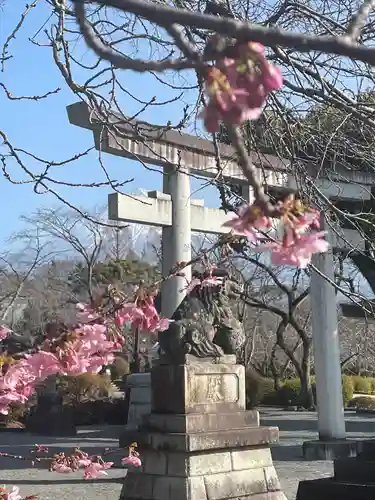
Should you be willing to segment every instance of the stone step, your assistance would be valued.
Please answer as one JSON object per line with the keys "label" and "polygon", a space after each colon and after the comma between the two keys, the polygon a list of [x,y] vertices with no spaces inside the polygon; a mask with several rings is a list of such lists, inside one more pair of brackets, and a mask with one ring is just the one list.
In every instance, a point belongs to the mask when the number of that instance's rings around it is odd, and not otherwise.
{"label": "stone step", "polygon": [[158,451],[142,449],[142,465],[144,473],[155,475],[162,475],[174,477],[190,477],[211,474],[225,473],[234,471],[264,468],[268,471],[273,467],[271,452],[268,447],[260,448],[252,448],[236,448],[232,449],[194,452],[190,453],[169,451],[170,450]]}
{"label": "stone step", "polygon": [[337,481],[359,483],[375,483],[375,461],[369,461],[358,458],[353,458],[341,459],[334,461],[334,476]]}
{"label": "stone step", "polygon": [[365,440],[363,441],[358,443],[358,456],[363,459],[368,460],[375,460],[375,440]]}
{"label": "stone step", "polygon": [[182,414],[178,415],[153,413],[144,417],[143,422],[145,427],[151,430],[155,430],[164,432],[179,433],[188,433],[210,431],[218,431],[232,429],[240,429],[246,427],[259,427],[259,413],[256,411],[238,411],[230,413],[210,413]]}
{"label": "stone step", "polygon": [[122,489],[120,500],[140,499],[147,500],[265,500],[284,500],[286,496],[282,495],[274,467],[269,467],[251,470],[233,471],[189,477],[174,477],[129,471]]}
{"label": "stone step", "polygon": [[375,500],[375,484],[369,485],[344,482],[339,482],[332,478],[322,479],[301,481],[298,488],[296,500]]}
{"label": "stone step", "polygon": [[156,450],[171,450],[185,452],[190,452],[204,450],[224,449],[229,448],[255,446],[264,446],[270,444],[275,444],[278,442],[279,432],[277,427],[247,427],[240,429],[235,429],[210,432],[182,433],[171,433],[151,432],[143,431],[139,433],[139,443],[144,446]]}

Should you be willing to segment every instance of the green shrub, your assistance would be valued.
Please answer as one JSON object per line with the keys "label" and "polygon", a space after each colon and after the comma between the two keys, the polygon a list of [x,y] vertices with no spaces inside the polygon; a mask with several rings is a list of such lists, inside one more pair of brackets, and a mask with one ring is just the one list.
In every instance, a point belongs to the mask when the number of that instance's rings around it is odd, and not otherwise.
{"label": "green shrub", "polygon": [[371,389],[371,393],[375,393],[375,378],[371,377],[369,378]]}
{"label": "green shrub", "polygon": [[353,399],[347,403],[347,408],[350,409],[356,408],[356,399],[358,398],[355,398]]}
{"label": "green shrub", "polygon": [[79,426],[98,425],[108,424],[109,425],[125,425],[128,412],[128,401],[124,399],[115,399],[113,400],[104,400],[90,401],[73,405],[71,406],[72,417],[75,425]]}
{"label": "green shrub", "polygon": [[371,383],[371,379],[367,377],[358,376],[354,376],[352,377],[354,392],[357,392],[367,394],[371,393],[372,389]]}
{"label": "green shrub", "polygon": [[362,396],[354,399],[353,402],[355,406],[358,410],[368,409],[375,410],[375,398],[367,396]]}
{"label": "green shrub", "polygon": [[69,404],[73,403],[76,404],[88,401],[93,401],[107,398],[110,396],[112,389],[111,381],[108,377],[92,373],[86,373],[76,376],[68,376],[60,377],[58,383],[58,390],[63,395],[64,403]]}
{"label": "green shrub", "polygon": [[347,407],[348,403],[353,399],[354,387],[352,378],[346,375],[342,375],[342,387],[343,397],[344,407]]}
{"label": "green shrub", "polygon": [[28,410],[27,406],[18,402],[14,402],[10,404],[8,414],[6,415],[0,415],[0,426],[8,427],[16,423],[21,425],[22,427],[24,422],[26,415],[27,417]]}
{"label": "green shrub", "polygon": [[278,398],[279,404],[284,406],[297,405],[300,403],[301,384],[299,378],[291,378],[293,379],[288,379],[284,381],[281,388],[278,392]]}
{"label": "green shrub", "polygon": [[111,373],[112,380],[122,380],[124,376],[130,373],[129,365],[128,361],[121,357],[116,357],[113,364],[109,366]]}
{"label": "green shrub", "polygon": [[267,398],[274,390],[274,383],[272,379],[265,378],[261,376],[255,372],[248,370],[246,374],[246,403],[248,408],[253,408],[257,407],[260,403],[264,402]]}

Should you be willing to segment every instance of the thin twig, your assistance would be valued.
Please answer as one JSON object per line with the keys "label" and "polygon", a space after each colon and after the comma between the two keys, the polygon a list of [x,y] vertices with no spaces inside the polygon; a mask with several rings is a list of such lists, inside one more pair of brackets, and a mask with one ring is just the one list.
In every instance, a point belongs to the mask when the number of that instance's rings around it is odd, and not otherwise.
{"label": "thin twig", "polygon": [[57,88],[51,91],[46,92],[46,93],[41,95],[27,96],[14,96],[7,88],[4,84],[4,83],[0,82],[0,88],[1,86],[4,90],[8,99],[11,100],[31,100],[38,101],[46,98],[61,91],[61,88]]}
{"label": "thin twig", "polygon": [[[235,38],[239,41],[253,41],[261,43],[268,47],[277,45],[303,52],[317,51],[347,57],[370,64],[375,66],[375,49],[357,44],[346,36],[314,36],[291,32],[275,28],[267,28],[263,26],[230,18],[219,17],[171,7],[142,0],[96,0],[91,3],[117,8],[124,12],[128,12],[145,18],[162,26],[176,24],[212,31],[227,37]],[[77,17],[82,30],[85,28],[86,41],[95,51],[97,44],[92,37],[93,33],[84,17],[84,0],[73,0]],[[101,53],[105,60],[108,50]]]}

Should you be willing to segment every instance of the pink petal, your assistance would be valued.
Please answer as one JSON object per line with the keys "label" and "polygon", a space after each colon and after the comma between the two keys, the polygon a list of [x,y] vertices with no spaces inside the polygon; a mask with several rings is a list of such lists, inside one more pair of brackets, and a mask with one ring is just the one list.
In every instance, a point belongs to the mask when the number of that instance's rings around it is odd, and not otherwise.
{"label": "pink petal", "polygon": [[165,318],[161,318],[159,322],[159,326],[158,330],[160,331],[164,331],[168,329],[169,327],[169,319]]}
{"label": "pink petal", "polygon": [[241,124],[248,120],[253,121],[259,119],[263,111],[263,108],[257,107],[259,108],[252,108],[244,109],[242,110],[241,119]]}
{"label": "pink petal", "polygon": [[3,340],[8,337],[11,332],[11,330],[5,326],[0,326],[0,340]]}
{"label": "pink petal", "polygon": [[135,467],[140,467],[142,464],[140,459],[139,458],[139,457],[132,455],[128,455],[130,456],[124,457],[125,458],[121,459],[121,463],[124,465],[131,465]]}
{"label": "pink petal", "polygon": [[72,472],[72,469],[66,465],[62,464],[58,464],[53,467],[53,471],[59,473],[68,473]]}

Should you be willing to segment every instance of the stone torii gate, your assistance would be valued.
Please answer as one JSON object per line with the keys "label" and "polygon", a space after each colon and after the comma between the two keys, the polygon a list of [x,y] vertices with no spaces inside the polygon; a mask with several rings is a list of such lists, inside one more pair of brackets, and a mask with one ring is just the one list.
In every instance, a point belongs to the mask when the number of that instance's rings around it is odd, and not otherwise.
{"label": "stone torii gate", "polygon": [[[73,124],[93,131],[96,148],[108,153],[163,167],[163,193],[152,194],[147,197],[109,195],[109,219],[148,224],[162,227],[162,275],[167,275],[177,262],[189,262],[191,258],[191,231],[206,232],[216,234],[222,234],[229,231],[220,226],[229,217],[223,210],[203,208],[203,202],[190,201],[190,173],[196,173],[203,177],[212,177],[217,176],[215,153],[212,143],[187,134],[181,134],[173,130],[161,132],[151,125],[143,122],[128,123],[116,115],[110,115],[109,120],[115,124],[119,133],[115,136],[102,127],[100,117],[91,113],[86,103],[80,102],[67,107],[69,120]],[[235,152],[232,147],[223,145],[220,150],[221,159],[223,164],[223,177],[228,181],[239,186],[242,197],[250,202],[252,198],[252,193],[242,172],[234,160]],[[184,297],[185,278],[175,277],[164,282],[161,289],[162,314],[169,318]],[[286,163],[270,155],[266,156],[261,165],[254,154],[254,162],[259,167],[259,175],[263,175],[264,181],[275,186],[283,186],[286,178]],[[184,271],[187,279],[191,278],[191,270],[185,267]]]}
{"label": "stone torii gate", "polygon": [[[161,132],[159,128],[143,122],[126,122],[124,117],[113,114],[105,119],[116,125],[116,135],[110,132],[98,115],[92,112],[83,101],[66,107],[71,124],[93,131],[96,148],[105,152],[159,166],[163,168],[164,177],[163,194],[149,193],[148,197],[125,197],[117,194],[109,196],[109,218],[163,226],[163,274],[168,272],[178,261],[190,261],[191,229],[217,233],[226,217],[224,211],[204,208],[203,204],[190,200],[190,188],[189,173],[196,173],[203,177],[213,177],[217,175],[216,157],[213,144],[209,141],[171,130]],[[334,456],[335,451],[330,448],[346,435],[341,392],[341,369],[340,365],[335,293],[333,286],[317,273],[313,272],[311,284],[313,335],[316,345],[320,346],[314,353],[315,362],[322,375],[317,379],[319,435],[323,443],[315,443],[306,449],[310,457]],[[288,162],[269,155],[260,156],[253,154],[250,159],[258,169],[259,177],[268,188],[280,190],[296,187],[296,181],[287,171]],[[356,182],[355,186],[348,182],[342,182],[340,174],[333,182],[326,179],[317,179],[316,184],[326,196],[336,199],[366,199],[370,196],[366,182]],[[223,179],[233,184],[239,185],[244,199],[251,202],[252,192],[235,160],[235,151],[231,146],[219,145]],[[183,294],[179,291],[184,283],[183,277],[167,281],[162,291],[163,313],[169,316],[182,299]],[[336,248],[345,248],[348,242],[357,248],[362,249],[364,241],[355,231],[338,228],[330,235],[332,246]],[[333,272],[333,262],[331,253],[315,257],[316,268],[330,278]]]}
{"label": "stone torii gate", "polygon": [[[110,220],[119,220],[127,222],[136,222],[140,224],[159,227],[163,229],[162,242],[162,260],[163,274],[168,274],[178,261],[190,262],[191,258],[191,232],[196,232],[208,234],[224,234],[228,232],[228,228],[223,227],[223,223],[233,216],[219,209],[204,207],[204,200],[190,200],[189,187],[189,176],[180,172],[176,175],[180,188],[175,194],[172,188],[172,195],[155,191],[148,192],[148,197],[140,196],[126,196],[116,193],[110,194],[108,198],[108,215]],[[182,277],[175,277],[163,283],[161,296],[162,304],[162,316],[171,317],[185,295],[184,289],[186,285],[186,279]],[[187,280],[191,279],[191,267],[186,267],[183,271]],[[178,199],[178,204],[174,201]]]}

